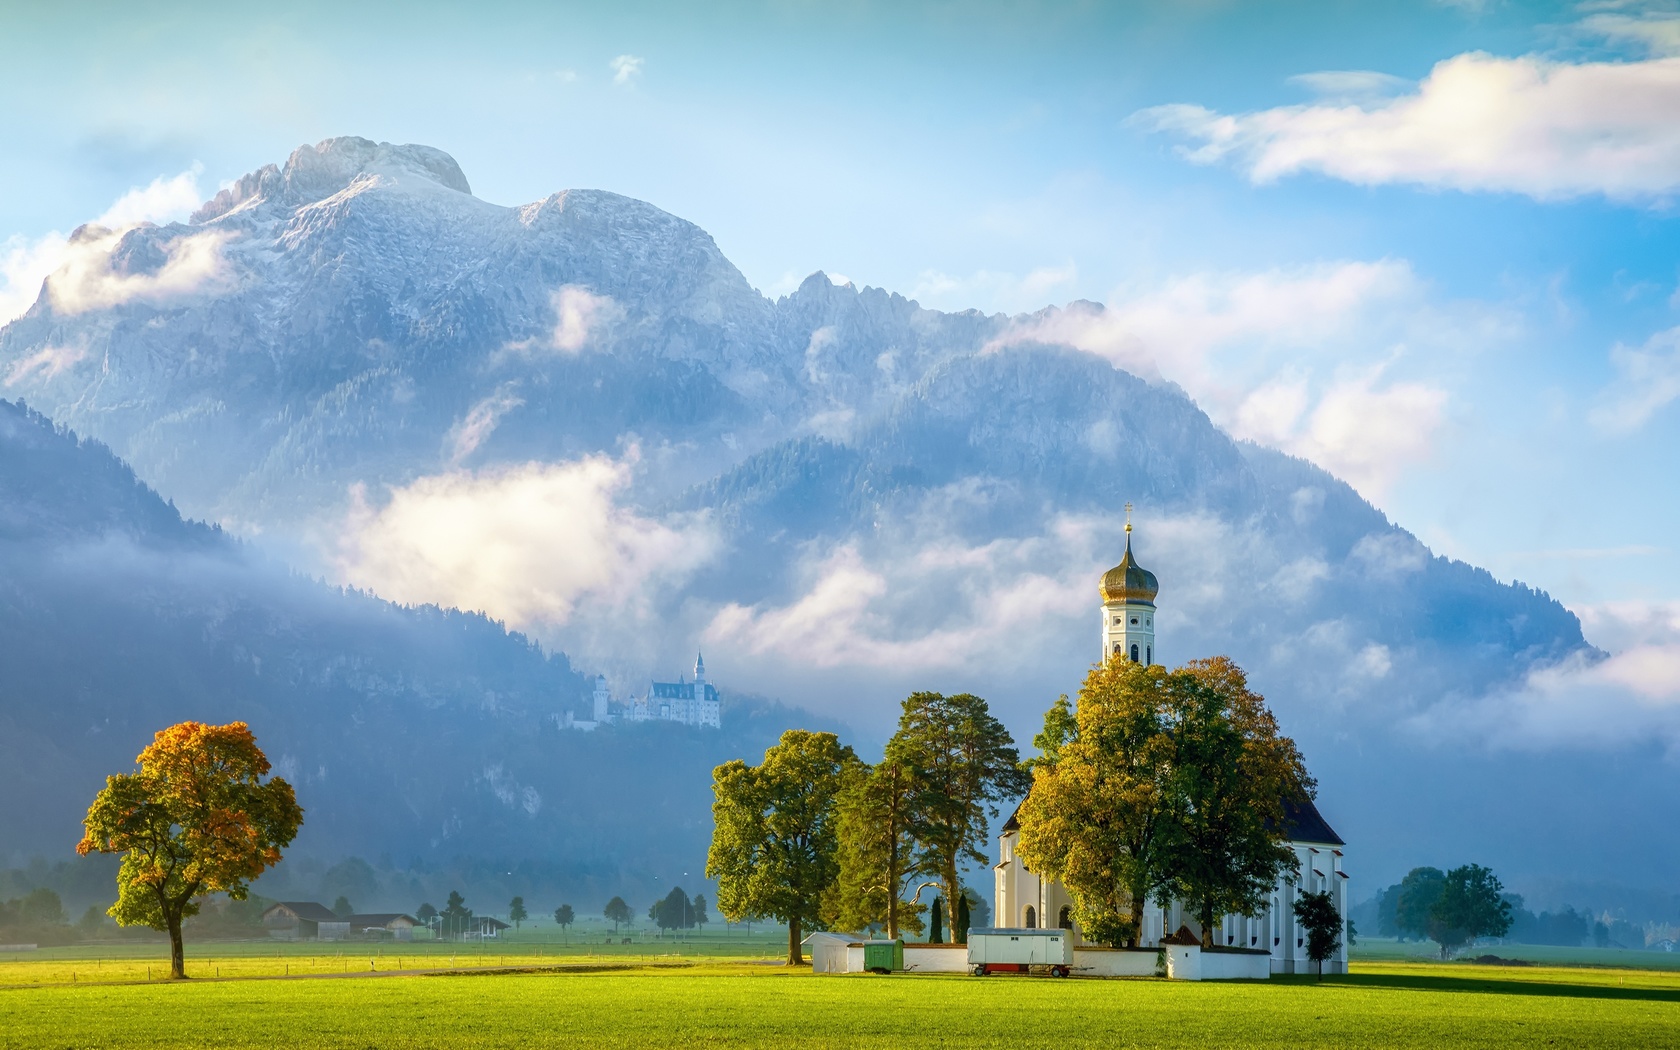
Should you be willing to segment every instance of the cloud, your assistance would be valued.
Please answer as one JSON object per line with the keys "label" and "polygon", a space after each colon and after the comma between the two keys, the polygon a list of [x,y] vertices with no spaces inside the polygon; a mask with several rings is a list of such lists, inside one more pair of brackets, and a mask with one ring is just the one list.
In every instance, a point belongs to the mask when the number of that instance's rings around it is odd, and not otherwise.
{"label": "cloud", "polygon": [[1494,339],[1510,327],[1498,312],[1467,306],[1436,307],[1408,262],[1386,259],[1339,262],[1253,273],[1200,273],[1177,278],[1153,287],[1117,290],[1107,306],[1083,302],[1016,319],[990,349],[1035,342],[1069,345],[1094,353],[1137,375],[1177,382],[1229,432],[1318,462],[1377,499],[1408,466],[1429,459],[1450,395],[1438,379],[1406,380],[1392,376],[1414,342],[1428,350]]}
{"label": "cloud", "polygon": [[1610,359],[1618,377],[1599,394],[1596,407],[1589,414],[1590,421],[1600,430],[1612,433],[1628,433],[1642,426],[1655,414],[1680,396],[1680,326],[1653,334],[1639,349],[1618,344],[1610,351]]}
{"label": "cloud", "polygon": [[28,356],[15,361],[6,374],[4,385],[10,387],[25,381],[40,383],[47,382],[88,357],[87,351],[78,348],[57,346],[47,346]]}
{"label": "cloud", "polygon": [[401,602],[442,604],[483,611],[523,628],[567,625],[583,608],[643,617],[666,584],[675,585],[712,556],[717,543],[707,519],[695,516],[658,520],[642,515],[619,501],[630,483],[634,459],[594,456],[564,463],[536,463],[479,472],[457,471],[422,478],[390,491],[382,507],[372,505],[364,488],[353,489],[351,511],[337,557],[341,578]]}
{"label": "cloud", "polygon": [[555,349],[569,353],[579,352],[595,338],[603,327],[623,317],[623,309],[611,297],[595,294],[587,288],[577,285],[565,285],[556,291],[551,300],[556,316],[556,324],[552,334],[552,345]]}
{"label": "cloud", "polygon": [[133,272],[115,262],[115,254],[123,244],[126,232],[88,225],[72,235],[55,270],[46,278],[46,289],[55,313],[71,315],[136,301],[160,302],[226,287],[233,279],[223,249],[235,237],[234,231],[217,229],[171,237],[157,243],[162,256],[161,265]]}
{"label": "cloud", "polygon": [[645,63],[644,58],[628,54],[623,54],[612,59],[609,65],[613,73],[613,84],[622,86],[630,83],[641,74]]}
{"label": "cloud", "polygon": [[1012,273],[982,270],[966,277],[953,276],[937,270],[923,270],[907,296],[925,305],[951,309],[969,309],[977,302],[984,302],[1005,310],[1030,310],[1051,299],[1058,290],[1078,280],[1077,265],[1069,261],[1066,265],[1035,268],[1023,276]]}
{"label": "cloud", "polygon": [[[1680,180],[1680,57],[1666,56],[1636,61],[1567,63],[1536,56],[1505,58],[1473,51],[1442,61],[1412,91],[1393,98],[1281,107],[1241,114],[1222,114],[1193,104],[1172,104],[1139,111],[1132,124],[1188,141],[1183,156],[1195,163],[1233,162],[1260,184],[1311,171],[1358,185],[1406,184],[1467,191],[1509,191],[1548,201],[1598,194],[1619,201],[1664,201],[1672,196]],[[1668,39],[1666,25],[1639,23],[1654,44]]]}
{"label": "cloud", "polygon": [[1427,734],[1463,739],[1466,734],[1499,748],[1521,750],[1568,748],[1610,749],[1656,742],[1672,753],[1680,751],[1680,603],[1622,602],[1591,606],[1578,611],[1588,635],[1613,647],[1610,656],[1583,652],[1531,672],[1517,686],[1470,703],[1437,705],[1414,720],[1413,727]]}
{"label": "cloud", "polygon": [[474,404],[465,417],[452,426],[446,436],[446,443],[450,449],[449,460],[451,466],[458,466],[492,434],[503,416],[526,402],[514,394],[512,385],[499,388],[496,392]]}
{"label": "cloud", "polygon": [[107,257],[123,233],[145,223],[164,223],[184,219],[202,200],[196,181],[202,167],[195,163],[191,169],[170,177],[158,177],[145,187],[130,188],[89,225],[109,230],[109,237],[89,237],[74,245],[70,236],[56,230],[33,240],[14,236],[0,244],[0,326],[21,315],[37,300],[48,277],[67,267],[85,274],[98,269],[101,250]]}

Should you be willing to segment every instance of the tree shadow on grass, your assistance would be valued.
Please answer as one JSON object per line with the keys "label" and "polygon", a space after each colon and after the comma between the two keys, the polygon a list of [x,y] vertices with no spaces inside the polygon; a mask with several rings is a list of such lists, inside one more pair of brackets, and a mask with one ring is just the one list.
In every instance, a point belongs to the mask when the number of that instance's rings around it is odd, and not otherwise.
{"label": "tree shadow on grass", "polygon": [[1507,979],[1486,977],[1407,974],[1355,974],[1337,977],[1324,983],[1352,987],[1401,989],[1405,990],[1615,1000],[1635,1000],[1680,1004],[1680,988],[1661,989],[1525,980],[1515,975]]}

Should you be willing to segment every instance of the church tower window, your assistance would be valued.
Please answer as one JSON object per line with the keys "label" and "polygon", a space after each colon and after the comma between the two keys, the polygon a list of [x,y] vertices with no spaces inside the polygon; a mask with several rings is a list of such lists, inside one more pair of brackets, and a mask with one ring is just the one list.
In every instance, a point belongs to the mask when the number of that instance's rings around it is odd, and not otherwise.
{"label": "church tower window", "polygon": [[1138,645],[1134,643],[1131,647],[1130,652],[1131,659],[1134,663],[1139,662],[1139,658],[1140,654]]}

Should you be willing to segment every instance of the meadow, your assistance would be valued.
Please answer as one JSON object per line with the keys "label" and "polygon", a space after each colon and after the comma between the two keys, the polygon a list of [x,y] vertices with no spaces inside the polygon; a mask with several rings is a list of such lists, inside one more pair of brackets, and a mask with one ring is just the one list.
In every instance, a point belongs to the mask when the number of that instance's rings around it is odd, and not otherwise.
{"label": "meadow", "polygon": [[[222,1047],[355,1048],[510,1047],[1065,1047],[1081,1045],[1144,1047],[1368,1046],[1395,1047],[1680,1047],[1680,973],[1607,968],[1513,967],[1397,961],[1357,963],[1353,975],[1319,981],[1299,976],[1252,984],[910,975],[819,976],[773,964],[701,954],[653,959],[542,953],[531,951],[487,952],[476,970],[457,952],[455,968],[428,974],[367,974],[311,977],[222,976],[172,983],[112,983],[101,957],[96,982],[46,980],[0,988],[0,1047]],[[39,959],[5,964],[12,976],[89,959]],[[276,957],[210,951],[209,957],[269,964]]]}

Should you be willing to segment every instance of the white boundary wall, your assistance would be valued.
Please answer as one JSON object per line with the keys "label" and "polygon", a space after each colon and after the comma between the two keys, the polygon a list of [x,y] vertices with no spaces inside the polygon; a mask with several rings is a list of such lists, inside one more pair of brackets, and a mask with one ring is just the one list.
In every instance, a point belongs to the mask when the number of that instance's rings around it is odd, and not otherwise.
{"label": "white boundary wall", "polygon": [[1268,980],[1272,971],[1270,954],[1264,953],[1234,952],[1203,952],[1199,945],[1173,945],[1166,946],[1169,978],[1189,981],[1212,980]]}
{"label": "white boundary wall", "polygon": [[1095,947],[1076,947],[1073,952],[1073,974],[1077,976],[1102,977],[1155,977],[1159,955],[1156,949],[1140,950],[1114,949]]}

